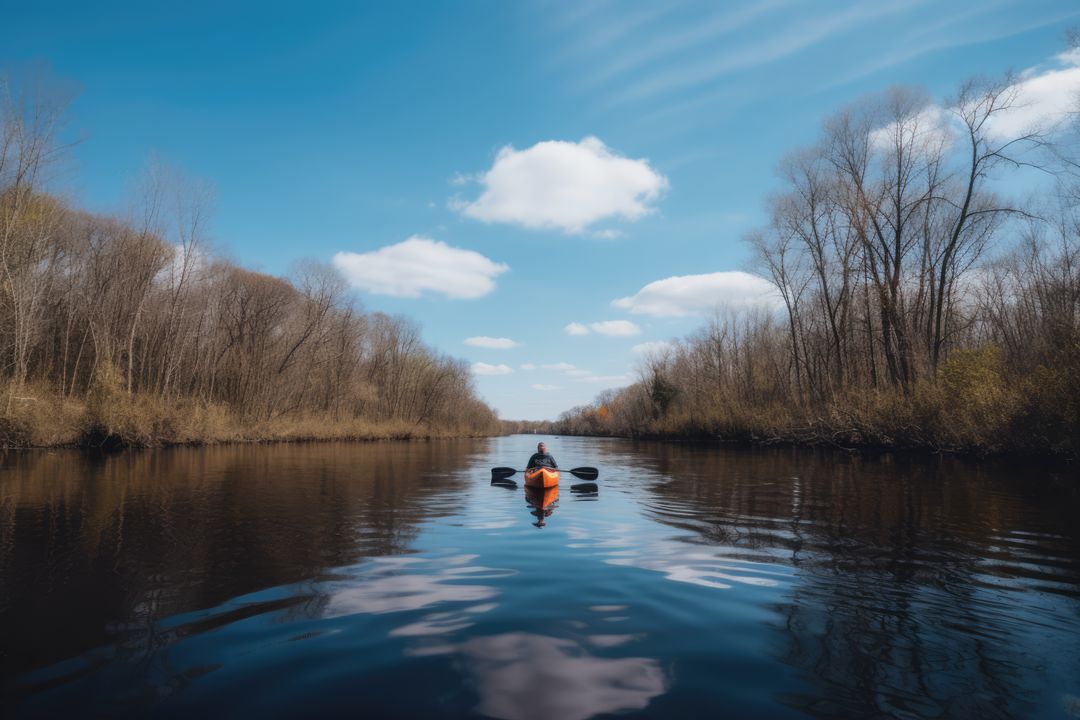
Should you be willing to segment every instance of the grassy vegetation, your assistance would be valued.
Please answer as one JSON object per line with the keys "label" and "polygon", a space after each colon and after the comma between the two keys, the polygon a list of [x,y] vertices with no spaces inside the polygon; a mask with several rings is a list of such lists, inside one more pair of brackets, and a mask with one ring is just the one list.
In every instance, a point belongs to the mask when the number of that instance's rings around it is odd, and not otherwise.
{"label": "grassy vegetation", "polygon": [[919,380],[909,393],[889,387],[848,388],[823,401],[778,396],[774,387],[758,394],[743,394],[732,384],[705,391],[681,362],[690,347],[682,345],[666,358],[651,365],[655,374],[625,389],[603,393],[593,404],[571,410],[554,423],[508,423],[508,429],[570,435],[600,435],[759,444],[828,445],[845,448],[940,451],[979,454],[1011,453],[1068,456],[1080,455],[1080,345],[1078,341],[1059,354],[1053,364],[1039,364],[1021,371],[1010,367],[1000,348],[992,345],[954,349],[933,374]]}
{"label": "grassy vegetation", "polygon": [[83,398],[63,398],[45,386],[25,386],[9,411],[0,413],[0,449],[60,447],[115,448],[255,442],[287,442],[333,440],[386,440],[489,435],[492,428],[439,427],[400,420],[376,421],[359,417],[345,417],[313,412],[255,420],[245,418],[223,404],[184,399],[166,403],[154,395],[98,392]]}

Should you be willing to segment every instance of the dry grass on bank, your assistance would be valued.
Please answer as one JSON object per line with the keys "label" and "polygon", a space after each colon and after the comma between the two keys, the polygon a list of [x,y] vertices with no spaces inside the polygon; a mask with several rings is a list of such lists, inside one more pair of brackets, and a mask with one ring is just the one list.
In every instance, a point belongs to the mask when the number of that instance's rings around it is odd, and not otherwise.
{"label": "dry grass on bank", "polygon": [[[802,400],[751,401],[732,393],[724,397],[702,398],[679,388],[664,412],[656,410],[647,387],[640,385],[609,395],[604,402],[572,412],[549,429],[560,434],[639,436],[660,439],[733,442],[737,443],[827,445],[848,448],[943,451],[976,454],[1012,453],[1073,456],[1080,454],[1080,346],[1070,348],[1052,365],[1039,365],[1022,374],[1008,372],[999,349],[991,346],[955,350],[933,376],[920,381],[908,394],[896,388],[850,388],[825,402]],[[678,389],[678,376],[670,386]]]}
{"label": "dry grass on bank", "polygon": [[289,442],[323,440],[359,440],[414,439],[471,434],[467,432],[452,432],[401,421],[376,422],[361,418],[334,418],[312,414],[288,415],[266,420],[248,421],[224,406],[183,399],[167,403],[155,397],[96,389],[84,400],[59,398],[50,388],[27,386],[16,394],[9,411],[0,406],[0,449],[55,447],[147,447],[248,442]]}

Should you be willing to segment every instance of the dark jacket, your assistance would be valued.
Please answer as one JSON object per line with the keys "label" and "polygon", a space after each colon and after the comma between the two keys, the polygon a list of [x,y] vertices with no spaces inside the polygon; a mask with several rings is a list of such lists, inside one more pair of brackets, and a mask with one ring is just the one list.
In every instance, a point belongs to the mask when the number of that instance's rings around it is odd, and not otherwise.
{"label": "dark jacket", "polygon": [[534,453],[530,458],[525,468],[542,467],[546,467],[554,469],[558,468],[555,460],[552,455],[548,454]]}

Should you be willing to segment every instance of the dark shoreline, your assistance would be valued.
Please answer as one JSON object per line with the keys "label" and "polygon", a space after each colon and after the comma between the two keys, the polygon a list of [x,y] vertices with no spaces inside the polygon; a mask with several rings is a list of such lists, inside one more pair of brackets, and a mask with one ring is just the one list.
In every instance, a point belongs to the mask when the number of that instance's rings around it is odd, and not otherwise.
{"label": "dark shoreline", "polygon": [[748,433],[729,436],[702,434],[673,435],[657,433],[639,433],[628,435],[577,434],[561,432],[556,434],[562,437],[583,437],[614,438],[635,441],[666,443],[676,445],[707,448],[725,448],[745,450],[760,449],[791,449],[835,451],[846,455],[870,457],[889,455],[917,458],[948,457],[977,460],[991,459],[1000,460],[1036,460],[1053,464],[1061,463],[1072,465],[1077,459],[1075,453],[1017,448],[995,449],[975,448],[939,447],[927,443],[899,442],[892,443],[869,441],[844,444],[823,438],[811,439],[801,439],[789,437],[778,437],[764,438]]}

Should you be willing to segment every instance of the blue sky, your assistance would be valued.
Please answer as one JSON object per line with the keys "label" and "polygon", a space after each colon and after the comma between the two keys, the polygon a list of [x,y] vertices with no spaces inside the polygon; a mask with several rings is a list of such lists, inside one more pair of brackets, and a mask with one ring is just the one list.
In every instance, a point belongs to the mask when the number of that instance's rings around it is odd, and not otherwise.
{"label": "blue sky", "polygon": [[[699,325],[708,300],[739,301],[762,290],[740,271],[751,269],[743,235],[764,220],[764,200],[778,185],[773,170],[783,154],[813,140],[824,118],[845,104],[894,84],[918,85],[944,100],[964,78],[1047,66],[1064,48],[1064,30],[1080,22],[1076,0],[849,2],[488,2],[311,3],[300,5],[200,3],[25,3],[6,10],[0,68],[16,74],[39,65],[77,90],[68,131],[79,138],[69,190],[81,204],[100,211],[119,210],[133,179],[152,153],[217,187],[212,234],[219,250],[246,267],[280,275],[302,257],[340,264],[366,309],[405,314],[421,323],[424,339],[439,350],[477,364],[477,384],[481,394],[507,418],[549,418],[633,377],[642,344],[682,335]],[[710,278],[674,280],[639,293],[648,283],[709,273]]]}

